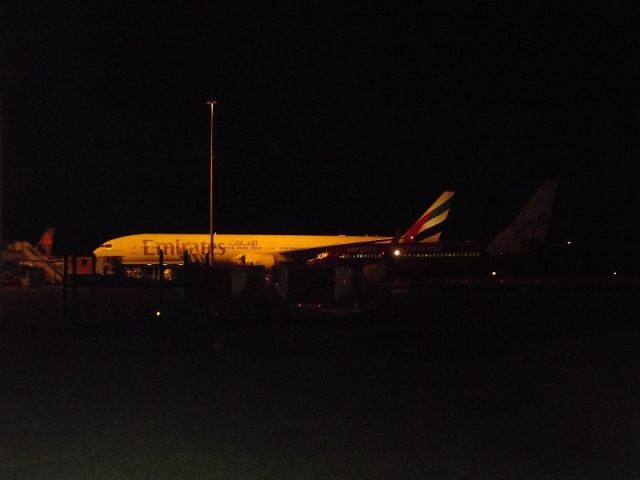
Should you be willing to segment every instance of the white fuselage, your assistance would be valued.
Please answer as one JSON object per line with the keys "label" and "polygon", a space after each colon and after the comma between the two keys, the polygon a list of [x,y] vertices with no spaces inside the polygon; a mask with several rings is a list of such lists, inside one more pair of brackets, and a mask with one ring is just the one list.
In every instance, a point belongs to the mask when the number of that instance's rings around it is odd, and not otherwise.
{"label": "white fuselage", "polygon": [[[390,237],[369,236],[291,235],[220,234],[215,234],[213,244],[213,261],[219,263],[243,263],[270,266],[286,260],[287,254],[303,250],[350,243],[388,241]],[[209,250],[210,236],[206,234],[156,233],[147,233],[119,237],[105,242],[93,252],[98,257],[116,257],[121,264],[138,265],[159,263],[159,251],[163,252],[163,262],[167,264],[183,264],[185,251],[191,261],[203,262]]]}

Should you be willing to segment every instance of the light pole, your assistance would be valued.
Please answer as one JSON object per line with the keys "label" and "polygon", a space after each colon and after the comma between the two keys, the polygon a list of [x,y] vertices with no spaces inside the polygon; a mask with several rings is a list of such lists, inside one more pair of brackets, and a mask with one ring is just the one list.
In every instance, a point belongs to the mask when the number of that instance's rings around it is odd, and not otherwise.
{"label": "light pole", "polygon": [[214,153],[214,108],[217,102],[216,100],[212,99],[206,102],[210,107],[210,142],[209,183],[209,229],[210,239],[208,252],[209,254],[209,266],[213,264],[214,258],[214,235],[213,212],[213,170],[215,154]]}

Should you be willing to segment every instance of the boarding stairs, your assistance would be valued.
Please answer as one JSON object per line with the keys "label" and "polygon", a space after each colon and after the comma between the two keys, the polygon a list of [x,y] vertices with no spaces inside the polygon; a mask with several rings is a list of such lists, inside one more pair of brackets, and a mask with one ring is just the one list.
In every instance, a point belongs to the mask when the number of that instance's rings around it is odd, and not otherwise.
{"label": "boarding stairs", "polygon": [[19,261],[26,265],[29,265],[37,268],[41,268],[44,272],[46,280],[50,283],[61,283],[63,279],[62,269],[56,266],[57,260],[43,254],[35,247],[26,241],[16,241],[8,244],[7,248],[2,253],[3,260],[8,260]]}

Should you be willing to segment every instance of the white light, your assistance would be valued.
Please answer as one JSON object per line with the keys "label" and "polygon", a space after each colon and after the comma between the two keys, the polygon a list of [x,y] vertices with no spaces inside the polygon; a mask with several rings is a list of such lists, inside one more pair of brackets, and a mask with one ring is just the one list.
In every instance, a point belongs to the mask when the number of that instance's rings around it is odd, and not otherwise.
{"label": "white light", "polygon": [[571,241],[567,241],[567,245],[571,245],[573,243]]}
{"label": "white light", "polygon": [[498,272],[495,271],[491,272],[491,274],[492,276],[496,276],[498,274],[496,273]]}
{"label": "white light", "polygon": [[155,313],[158,318],[161,314],[161,312],[160,311],[156,311],[156,313]]}
{"label": "white light", "polygon": [[394,253],[395,256],[399,256],[401,252],[400,251],[399,249],[395,249],[393,253]]}
{"label": "white light", "polygon": [[616,276],[617,274],[617,273],[615,270],[613,273],[613,276]]}

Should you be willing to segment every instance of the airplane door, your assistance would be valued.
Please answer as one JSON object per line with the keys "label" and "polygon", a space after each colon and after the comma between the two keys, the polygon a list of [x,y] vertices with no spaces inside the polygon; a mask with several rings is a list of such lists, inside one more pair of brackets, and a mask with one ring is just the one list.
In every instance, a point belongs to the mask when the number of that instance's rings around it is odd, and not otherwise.
{"label": "airplane door", "polygon": [[139,249],[137,248],[137,244],[135,241],[131,240],[129,243],[129,247],[131,254],[132,257],[137,258],[137,257],[139,253]]}

